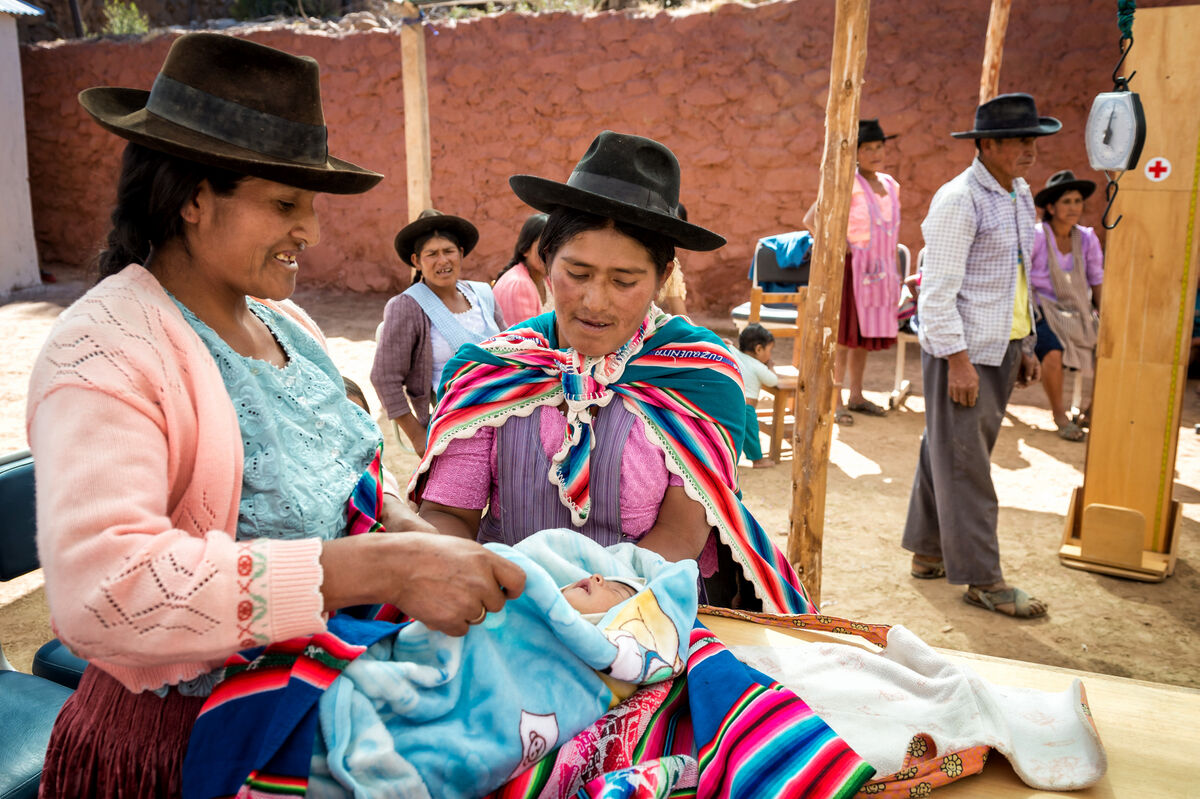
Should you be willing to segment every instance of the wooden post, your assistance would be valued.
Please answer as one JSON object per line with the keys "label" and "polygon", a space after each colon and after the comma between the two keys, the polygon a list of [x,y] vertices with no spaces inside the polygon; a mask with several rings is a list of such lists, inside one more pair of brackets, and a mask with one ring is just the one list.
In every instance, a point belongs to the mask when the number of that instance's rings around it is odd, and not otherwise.
{"label": "wooden post", "polygon": [[1012,0],[992,0],[987,30],[979,96],[979,105],[995,97],[999,92],[999,78],[1006,32]]}
{"label": "wooden post", "polygon": [[432,206],[431,191],[431,156],[424,37],[424,28],[417,20],[421,14],[413,2],[404,2],[403,7],[407,19],[401,30],[401,43],[406,150],[408,217],[409,221],[415,220],[421,211]]}
{"label": "wooden post", "polygon": [[867,47],[869,0],[837,0],[833,41],[830,85],[826,115],[826,133],[814,234],[814,249],[807,298],[802,310],[804,335],[799,339],[800,353],[793,445],[793,500],[787,556],[814,600],[819,602],[826,476],[833,422],[833,365],[842,288],[849,208],[856,163],[859,104]]}
{"label": "wooden post", "polygon": [[72,28],[76,38],[84,38],[85,32],[78,0],[69,0],[68,4],[72,22]]}

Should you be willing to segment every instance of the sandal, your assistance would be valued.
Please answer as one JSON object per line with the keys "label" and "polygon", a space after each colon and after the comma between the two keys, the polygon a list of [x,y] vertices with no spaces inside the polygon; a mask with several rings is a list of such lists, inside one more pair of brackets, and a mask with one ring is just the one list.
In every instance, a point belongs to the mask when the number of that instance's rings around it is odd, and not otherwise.
{"label": "sandal", "polygon": [[887,416],[887,410],[879,406],[868,400],[863,401],[847,405],[848,410],[873,416],[882,417]]}
{"label": "sandal", "polygon": [[1077,442],[1084,440],[1085,434],[1080,425],[1073,421],[1070,421],[1065,424],[1058,426],[1058,436],[1065,440]]}
{"label": "sandal", "polygon": [[922,559],[917,556],[913,556],[910,568],[910,573],[912,577],[920,579],[936,579],[945,577],[946,573],[944,562],[940,560],[935,561]]}
{"label": "sandal", "polygon": [[[971,586],[963,595],[963,600],[968,604],[1004,615],[1019,618],[1036,618],[1046,615],[1047,610],[1045,604],[1018,588],[1009,588],[992,591],[985,591]],[[1013,612],[997,609],[998,605],[1013,605]],[[1040,610],[1034,610],[1034,603],[1040,604]]]}
{"label": "sandal", "polygon": [[841,408],[837,410],[836,409],[834,419],[835,423],[842,426],[853,426],[855,420],[850,412],[844,408]]}

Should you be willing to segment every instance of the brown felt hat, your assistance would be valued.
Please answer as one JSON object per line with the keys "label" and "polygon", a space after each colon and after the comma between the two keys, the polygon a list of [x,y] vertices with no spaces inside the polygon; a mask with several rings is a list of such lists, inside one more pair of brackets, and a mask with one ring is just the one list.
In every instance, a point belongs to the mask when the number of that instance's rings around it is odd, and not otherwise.
{"label": "brown felt hat", "polygon": [[402,261],[407,265],[411,265],[411,256],[415,254],[415,245],[417,240],[431,233],[439,231],[452,233],[457,239],[463,251],[464,256],[468,255],[478,243],[479,235],[477,228],[469,221],[460,217],[441,213],[435,209],[424,209],[417,219],[407,225],[398,232],[394,240],[394,246]]}
{"label": "brown felt hat", "polygon": [[88,88],[79,94],[79,103],[102,127],[134,143],[184,159],[309,190],[341,194],[362,193],[381,181],[382,175],[329,155],[321,102],[318,63],[310,57],[297,56],[246,40],[221,34],[197,33],[181,35],[172,45],[151,90],[109,87]]}

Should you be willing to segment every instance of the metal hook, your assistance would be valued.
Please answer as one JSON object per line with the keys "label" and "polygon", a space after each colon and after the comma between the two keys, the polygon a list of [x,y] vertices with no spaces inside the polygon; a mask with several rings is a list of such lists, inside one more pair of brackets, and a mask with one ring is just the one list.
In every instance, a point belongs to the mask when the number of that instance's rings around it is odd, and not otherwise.
{"label": "metal hook", "polygon": [[1112,77],[1114,85],[1114,91],[1129,91],[1129,83],[1136,74],[1136,70],[1127,77],[1121,77],[1119,73],[1128,54],[1132,48],[1133,44],[1133,36],[1127,36],[1122,38],[1119,42],[1119,48],[1121,52],[1121,56],[1112,73]]}
{"label": "metal hook", "polygon": [[1109,224],[1108,217],[1119,189],[1117,181],[1110,179],[1107,184],[1105,193],[1107,204],[1102,216],[1101,224],[1107,230],[1113,230],[1119,223],[1124,215],[1119,215],[1115,221]]}

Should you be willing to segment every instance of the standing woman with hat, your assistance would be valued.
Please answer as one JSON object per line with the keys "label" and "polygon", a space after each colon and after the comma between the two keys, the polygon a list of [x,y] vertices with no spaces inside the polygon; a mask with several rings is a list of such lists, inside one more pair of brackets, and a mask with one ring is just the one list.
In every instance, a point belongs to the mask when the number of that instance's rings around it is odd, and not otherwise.
{"label": "standing woman with hat", "polygon": [[674,155],[662,144],[642,137],[604,131],[594,141],[565,183],[523,174],[509,179],[516,196],[549,216],[538,246],[554,292],[555,309],[480,344],[464,346],[446,367],[447,378],[429,431],[429,448],[409,486],[424,518],[447,535],[513,544],[541,529],[571,527],[604,545],[630,541],[672,560],[695,558],[704,577],[721,577],[710,584],[709,602],[760,604],[779,613],[812,607],[791,568],[739,500],[736,468],[745,417],[738,363],[717,336],[682,317],[665,314],[652,302],[671,271],[676,247],[709,251],[724,245],[724,238],[677,216],[681,169]]}
{"label": "standing woman with hat", "polygon": [[389,418],[403,430],[419,456],[424,455],[430,403],[440,384],[444,366],[464,342],[476,343],[502,330],[506,326],[489,284],[461,279],[462,259],[472,251],[479,239],[477,228],[466,219],[426,208],[416,220],[402,228],[395,237],[395,248],[402,261],[417,271],[413,286],[387,303],[370,378]]}
{"label": "standing woman with hat", "polygon": [[1053,174],[1034,198],[1035,205],[1042,210],[1042,221],[1036,226],[1031,263],[1030,281],[1038,308],[1036,323],[1036,353],[1042,368],[1042,380],[1060,437],[1074,442],[1084,439],[1083,425],[1069,418],[1063,398],[1064,366],[1080,371],[1086,376],[1093,371],[1103,273],[1103,256],[1099,240],[1093,229],[1079,225],[1085,201],[1097,187],[1093,181],[1076,178],[1071,170],[1063,170]]}
{"label": "standing woman with hat", "polygon": [[[833,381],[840,387],[848,369],[848,398],[844,406],[839,387],[835,420],[842,425],[853,425],[852,411],[878,416],[886,416],[886,410],[865,398],[862,392],[866,360],[869,352],[887,349],[895,343],[898,332],[897,309],[899,305],[900,281],[896,263],[900,220],[899,185],[893,177],[880,171],[885,159],[885,142],[896,135],[886,136],[877,118],[859,121],[856,179],[852,189],[847,236],[848,240]],[[804,223],[811,230],[815,220],[816,202],[805,215]]]}
{"label": "standing woman with hat", "polygon": [[69,648],[89,661],[78,688],[62,708],[51,736],[41,788],[43,797],[177,796],[189,732],[226,659],[238,650],[325,631],[325,614],[349,605],[388,602],[448,633],[461,634],[482,610],[497,610],[523,587],[524,573],[474,543],[433,535],[398,496],[385,495],[374,517],[406,535],[347,535],[349,496],[365,473],[388,482],[378,470],[379,430],[345,395],[343,383],[313,322],[290,302],[302,253],[319,241],[315,194],[366,192],[382,176],[328,155],[316,62],[234,37],[192,33],[175,40],[151,91],[98,87],[81,92],[80,103],[103,127],[128,140],[98,284],[60,316],[34,366],[28,397],[27,430],[37,472],[38,545],[54,629]]}

